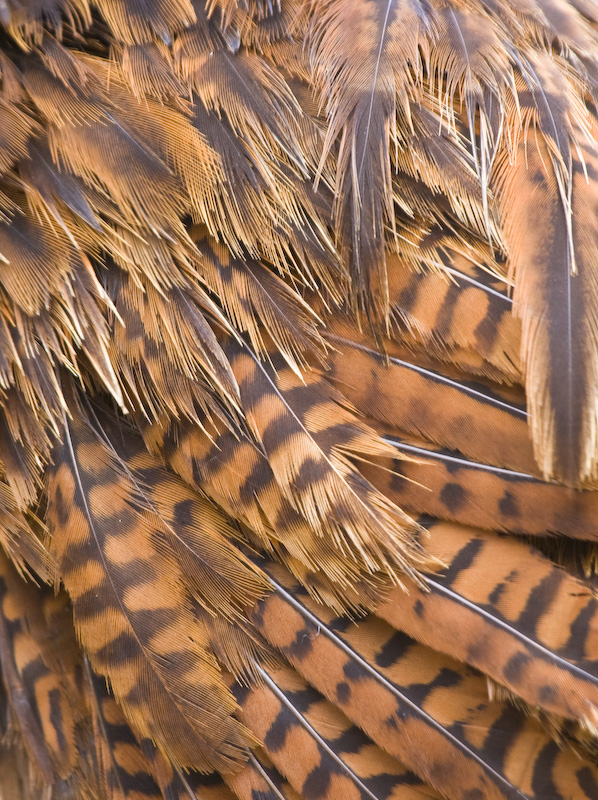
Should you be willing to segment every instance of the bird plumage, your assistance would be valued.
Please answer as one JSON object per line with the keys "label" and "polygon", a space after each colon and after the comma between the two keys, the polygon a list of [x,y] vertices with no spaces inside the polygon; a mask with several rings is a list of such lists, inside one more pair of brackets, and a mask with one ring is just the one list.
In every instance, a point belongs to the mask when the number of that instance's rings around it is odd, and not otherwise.
{"label": "bird plumage", "polygon": [[598,799],[597,395],[598,309],[598,7],[593,0],[141,0],[0,0],[0,798],[64,800],[590,800]]}

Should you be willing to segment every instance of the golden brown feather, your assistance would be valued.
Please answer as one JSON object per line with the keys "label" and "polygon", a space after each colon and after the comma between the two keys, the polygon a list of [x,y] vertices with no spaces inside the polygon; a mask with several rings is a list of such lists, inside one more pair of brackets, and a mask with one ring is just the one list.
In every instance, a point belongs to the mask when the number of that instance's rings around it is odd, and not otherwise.
{"label": "golden brown feather", "polygon": [[0,0],[0,798],[59,800],[595,800],[598,796],[598,620],[595,577],[598,499],[597,345],[598,13],[591,0]]}

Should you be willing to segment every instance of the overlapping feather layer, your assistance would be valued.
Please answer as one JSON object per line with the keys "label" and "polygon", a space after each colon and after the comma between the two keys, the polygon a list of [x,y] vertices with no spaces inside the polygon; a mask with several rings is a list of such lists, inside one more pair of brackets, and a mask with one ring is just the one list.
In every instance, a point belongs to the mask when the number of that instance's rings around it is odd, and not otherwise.
{"label": "overlapping feather layer", "polygon": [[59,800],[314,799],[594,800],[598,794],[598,606],[593,587],[598,515],[598,9],[592,0],[209,0],[0,0],[0,668],[3,688],[0,796]]}

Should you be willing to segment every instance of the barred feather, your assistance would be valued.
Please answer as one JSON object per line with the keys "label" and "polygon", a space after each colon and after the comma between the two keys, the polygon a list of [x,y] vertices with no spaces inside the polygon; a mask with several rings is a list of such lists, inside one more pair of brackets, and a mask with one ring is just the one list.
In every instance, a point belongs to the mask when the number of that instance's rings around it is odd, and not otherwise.
{"label": "barred feather", "polygon": [[0,2],[0,798],[60,800],[593,800],[598,797],[598,714],[596,321],[598,16],[592,0],[15,0]]}
{"label": "barred feather", "polygon": [[[143,501],[138,482],[128,475],[126,467],[83,417],[64,426],[64,444],[56,451],[49,479],[49,520],[53,530],[51,547],[67,591],[72,598],[77,631],[95,669],[106,676],[129,719],[142,735],[156,739],[164,753],[180,766],[195,766],[203,771],[213,764],[229,769],[251,739],[230,716],[235,705],[220,678],[218,667],[207,647],[206,638],[193,616],[179,566],[168,538],[172,523],[163,517],[162,509]],[[181,501],[192,515],[187,498]],[[151,619],[146,618],[149,603]]]}

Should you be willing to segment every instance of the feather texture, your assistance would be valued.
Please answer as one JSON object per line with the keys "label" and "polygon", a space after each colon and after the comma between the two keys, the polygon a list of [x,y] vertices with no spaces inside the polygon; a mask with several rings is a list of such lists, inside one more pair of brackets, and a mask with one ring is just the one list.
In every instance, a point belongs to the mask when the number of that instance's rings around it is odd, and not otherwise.
{"label": "feather texture", "polygon": [[[566,78],[559,74],[548,57],[536,62],[533,75],[540,85],[531,87],[537,108],[522,107],[529,127],[516,145],[512,166],[497,160],[505,229],[511,251],[511,269],[516,272],[515,311],[522,320],[522,348],[536,456],[546,477],[556,476],[571,483],[595,478],[596,428],[592,404],[585,399],[594,393],[595,377],[593,368],[596,343],[594,248],[591,243],[595,234],[580,209],[591,209],[595,192],[596,130],[587,130],[586,111],[573,94]],[[546,127],[538,125],[538,118],[547,117]]]}
{"label": "feather texture", "polygon": [[598,797],[597,435],[597,324],[598,16],[592,0],[14,0],[0,2],[0,797],[23,800],[594,800]]}
{"label": "feather texture", "polygon": [[[160,507],[142,501],[138,484],[115,453],[95,434],[90,424],[81,419],[64,427],[65,443],[54,455],[55,465],[49,477],[49,518],[55,531],[62,527],[61,536],[53,535],[51,548],[73,603],[75,623],[95,669],[108,676],[116,697],[141,733],[156,740],[176,765],[205,769],[213,763],[224,768],[241,755],[250,738],[229,716],[235,704],[221,681],[215,660],[208,649],[205,634],[194,620],[189,598],[185,596],[176,556],[168,541],[172,523],[164,519]],[[187,498],[181,498],[184,508],[192,515]],[[147,602],[151,608],[151,625],[147,619]],[[114,534],[114,516],[119,520]]]}
{"label": "feather texture", "polygon": [[375,319],[385,320],[388,314],[388,287],[385,264],[385,227],[394,232],[393,200],[390,157],[390,144],[398,139],[397,116],[409,120],[409,90],[418,77],[418,45],[431,28],[433,18],[431,6],[418,0],[400,0],[396,2],[355,2],[349,0],[313,3],[310,38],[312,68],[321,106],[326,112],[329,122],[319,172],[339,138],[335,183],[335,227],[344,257],[350,261],[360,304],[376,310]]}

